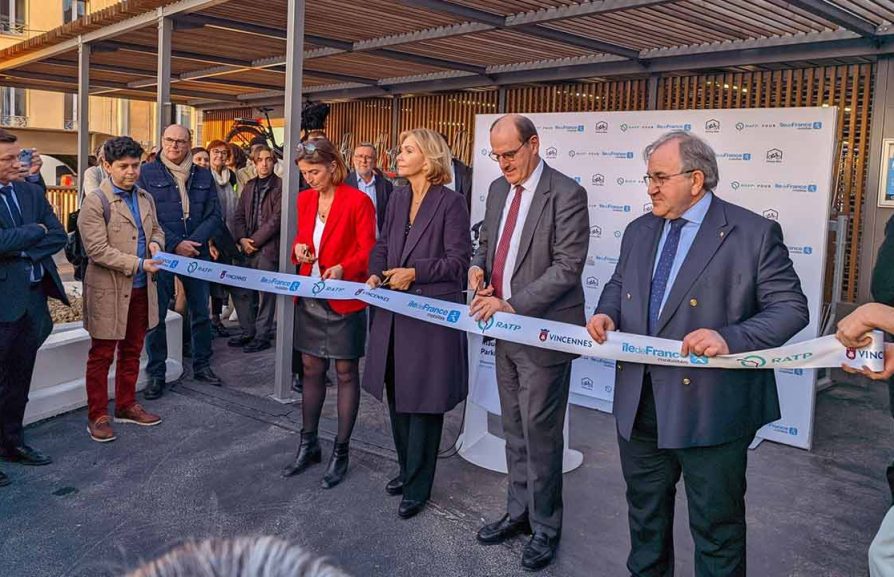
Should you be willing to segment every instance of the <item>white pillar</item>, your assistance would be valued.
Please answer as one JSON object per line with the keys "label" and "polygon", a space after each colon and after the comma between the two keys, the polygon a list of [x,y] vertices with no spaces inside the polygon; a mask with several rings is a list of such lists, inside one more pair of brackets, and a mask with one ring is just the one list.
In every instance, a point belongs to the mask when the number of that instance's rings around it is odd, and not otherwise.
{"label": "white pillar", "polygon": [[[290,257],[292,244],[297,228],[296,206],[299,184],[299,172],[295,162],[295,147],[300,138],[301,128],[303,55],[305,20],[305,0],[289,0],[288,5],[285,92],[285,110],[284,158],[285,168],[282,201],[282,226],[280,236],[280,272],[295,272]],[[291,391],[293,342],[294,302],[291,297],[278,296],[276,314],[277,324],[274,398],[285,402],[294,396]]]}
{"label": "white pillar", "polygon": [[91,49],[88,43],[80,41],[78,48],[78,75],[77,112],[77,135],[78,157],[77,163],[78,187],[82,186],[84,175],[88,167],[88,157],[90,153],[89,114],[89,98],[90,90],[89,71],[90,55]]}
{"label": "white pillar", "polygon": [[172,121],[172,115],[173,109],[170,94],[171,64],[171,40],[173,33],[173,21],[169,18],[159,16],[158,22],[157,74],[156,124],[157,136],[157,144],[161,145],[161,133]]}

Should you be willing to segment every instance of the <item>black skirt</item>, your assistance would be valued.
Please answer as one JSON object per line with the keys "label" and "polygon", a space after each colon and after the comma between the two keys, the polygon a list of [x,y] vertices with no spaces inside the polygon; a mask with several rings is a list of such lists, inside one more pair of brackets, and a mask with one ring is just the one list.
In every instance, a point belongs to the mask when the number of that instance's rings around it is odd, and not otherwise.
{"label": "black skirt", "polygon": [[362,358],[365,353],[367,326],[366,310],[343,315],[332,310],[327,301],[320,299],[303,298],[298,300],[295,309],[295,319],[293,344],[295,351],[323,358],[348,360]]}

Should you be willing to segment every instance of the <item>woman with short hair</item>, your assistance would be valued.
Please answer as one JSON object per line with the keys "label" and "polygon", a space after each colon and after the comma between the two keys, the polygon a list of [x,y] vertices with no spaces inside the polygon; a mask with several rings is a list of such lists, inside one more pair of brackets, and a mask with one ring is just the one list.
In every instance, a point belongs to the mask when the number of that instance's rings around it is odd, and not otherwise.
{"label": "woman with short hair", "polygon": [[[360,405],[359,360],[364,354],[367,327],[366,304],[356,300],[327,300],[319,298],[297,299],[293,347],[302,354],[303,370],[302,428],[299,449],[294,461],[283,470],[284,477],[299,474],[312,464],[322,461],[317,431],[326,393],[324,374],[327,360],[335,360],[338,396],[338,431],[332,456],[322,482],[323,488],[331,488],[342,481],[347,471],[349,442]],[[327,279],[365,282],[368,277],[368,259],[375,242],[375,209],[369,197],[357,189],[343,184],[348,172],[340,153],[327,139],[315,139],[299,145],[296,159],[302,174],[310,187],[298,196],[298,228],[292,251],[293,264],[299,265],[299,274],[319,278],[317,295],[324,296]]]}
{"label": "woman with short hair", "polygon": [[[363,387],[381,401],[386,391],[394,441],[400,466],[399,475],[387,484],[386,491],[392,495],[404,495],[397,512],[401,518],[410,518],[422,510],[430,497],[445,414],[466,398],[468,387],[466,335],[460,331],[380,309],[372,316]],[[470,217],[464,197],[446,186],[450,181],[451,154],[442,136],[428,129],[420,128],[401,133],[397,170],[409,185],[394,189],[390,198],[380,236],[370,258],[370,276],[366,283],[372,288],[387,285],[390,289],[456,303],[458,309],[465,308],[463,292],[472,251],[470,233]]]}

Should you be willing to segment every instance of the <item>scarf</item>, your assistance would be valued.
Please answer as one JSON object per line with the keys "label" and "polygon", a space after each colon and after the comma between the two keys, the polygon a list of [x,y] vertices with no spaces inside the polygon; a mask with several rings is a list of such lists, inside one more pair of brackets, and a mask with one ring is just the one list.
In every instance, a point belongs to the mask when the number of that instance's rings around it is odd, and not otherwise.
{"label": "scarf", "polygon": [[166,158],[163,153],[158,156],[174,178],[178,186],[181,199],[184,220],[189,219],[189,199],[187,189],[187,182],[189,178],[193,164],[191,153],[188,153],[180,165],[175,164]]}
{"label": "scarf", "polygon": [[225,166],[219,174],[212,169],[211,171],[214,177],[215,181],[218,186],[222,188],[229,184],[231,178],[229,169]]}

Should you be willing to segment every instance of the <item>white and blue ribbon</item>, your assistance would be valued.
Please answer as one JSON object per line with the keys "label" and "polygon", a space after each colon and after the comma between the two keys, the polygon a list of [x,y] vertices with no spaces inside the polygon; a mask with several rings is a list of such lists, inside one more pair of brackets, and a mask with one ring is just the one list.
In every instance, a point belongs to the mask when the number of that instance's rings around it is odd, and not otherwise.
{"label": "white and blue ribbon", "polygon": [[844,365],[881,372],[884,365],[883,333],[873,330],[872,341],[868,346],[857,349],[845,347],[832,335],[765,350],[713,357],[680,354],[682,343],[674,340],[617,332],[609,333],[606,342],[600,345],[590,337],[585,327],[508,313],[497,313],[486,322],[474,320],[466,305],[380,288],[370,289],[363,283],[338,280],[327,280],[285,273],[271,272],[209,262],[160,252],[155,258],[160,261],[163,270],[220,284],[296,297],[341,300],[355,299],[392,312],[435,324],[497,339],[590,357],[643,364],[705,368],[744,369],[826,368]]}

